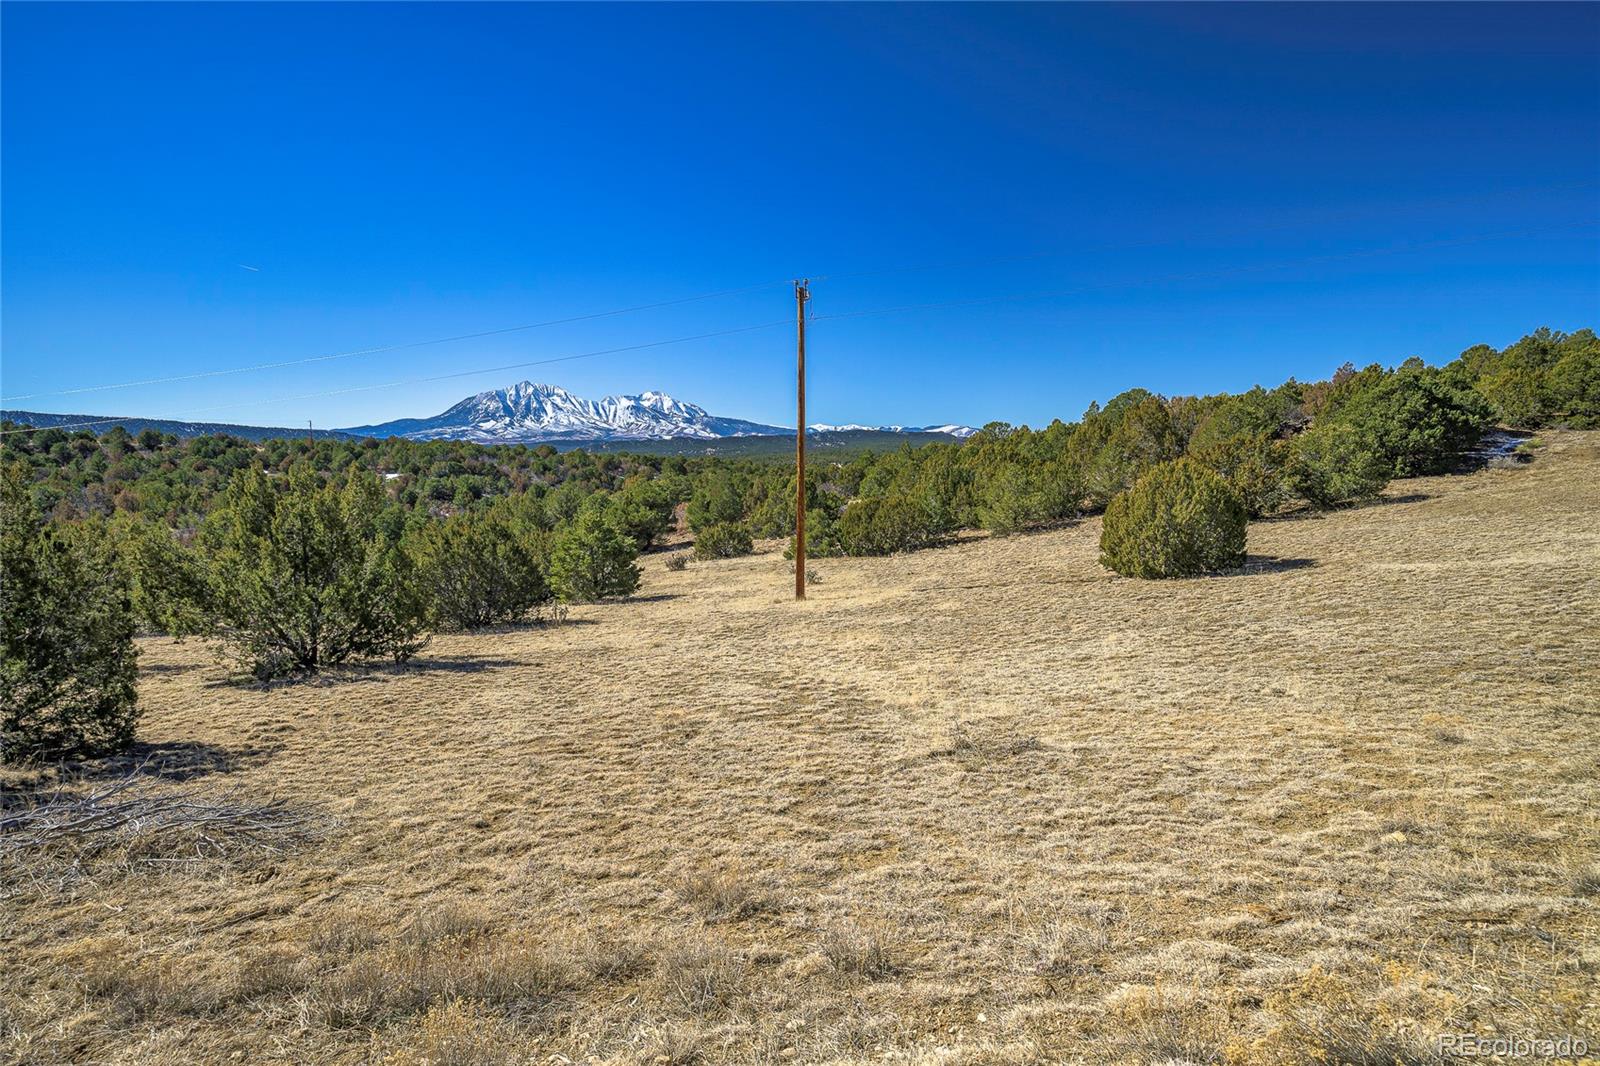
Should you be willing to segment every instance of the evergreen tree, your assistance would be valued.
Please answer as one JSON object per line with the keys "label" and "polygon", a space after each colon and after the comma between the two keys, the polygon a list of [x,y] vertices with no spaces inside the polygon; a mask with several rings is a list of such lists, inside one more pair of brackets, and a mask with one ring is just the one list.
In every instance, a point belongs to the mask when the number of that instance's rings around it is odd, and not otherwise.
{"label": "evergreen tree", "polygon": [[1600,340],[1592,330],[1582,330],[1566,339],[1562,357],[1551,367],[1547,380],[1556,417],[1564,424],[1579,429],[1600,428]]}
{"label": "evergreen tree", "polygon": [[725,470],[718,470],[707,476],[688,501],[686,516],[691,529],[696,532],[714,525],[742,521],[744,512],[740,487],[732,473]]}
{"label": "evergreen tree", "polygon": [[[889,497],[856,499],[848,505],[831,531],[844,554],[855,556],[886,555],[926,547],[936,542],[941,534],[925,501],[904,494]],[[808,528],[808,553],[810,540]]]}
{"label": "evergreen tree", "polygon": [[748,528],[738,523],[726,523],[708,527],[696,535],[693,552],[695,558],[699,560],[729,558],[751,554],[753,550],[753,539]]}
{"label": "evergreen tree", "polygon": [[662,487],[648,482],[638,482],[609,497],[606,508],[607,521],[632,537],[640,553],[647,550],[671,525],[674,507],[673,502]]}
{"label": "evergreen tree", "polygon": [[138,716],[133,614],[124,577],[102,528],[91,526],[66,529],[46,526],[32,498],[25,468],[9,463],[0,474],[0,672],[0,762],[113,752],[131,744]]}
{"label": "evergreen tree", "polygon": [[1245,562],[1247,516],[1243,507],[1219,475],[1189,458],[1156,466],[1144,474],[1132,488],[1114,498],[1105,513],[1100,544],[1102,565],[1126,577],[1155,578],[1190,576],[1236,568]]}
{"label": "evergreen tree", "polygon": [[1317,508],[1328,509],[1377,496],[1390,479],[1394,463],[1377,445],[1348,423],[1333,419],[1318,422],[1294,441],[1286,472],[1286,486]]}
{"label": "evergreen tree", "polygon": [[183,549],[167,527],[118,513],[107,526],[118,563],[127,580],[133,612],[140,625],[154,632],[181,635],[197,632],[203,625],[204,605],[209,595],[203,568],[195,554]]}
{"label": "evergreen tree", "polygon": [[634,563],[638,553],[634,540],[606,520],[604,514],[597,510],[586,510],[569,526],[558,533],[550,561],[551,584],[564,602],[593,602],[607,598],[629,595],[637,589],[641,571]]}
{"label": "evergreen tree", "polygon": [[1198,448],[1191,444],[1190,457],[1222,476],[1252,518],[1270,514],[1282,505],[1287,495],[1284,472],[1292,453],[1289,445],[1264,432],[1248,432],[1232,436],[1197,435],[1195,441],[1205,441]]}
{"label": "evergreen tree", "polygon": [[1445,472],[1458,462],[1462,453],[1477,443],[1492,419],[1489,407],[1478,395],[1453,389],[1437,370],[1424,367],[1419,360],[1410,360],[1375,384],[1356,393],[1322,419],[1332,418],[1352,426],[1360,437],[1377,447],[1393,463],[1393,475],[1402,477]]}
{"label": "evergreen tree", "polygon": [[221,641],[234,657],[263,678],[340,663],[355,658],[386,656],[403,662],[421,646],[426,606],[410,574],[408,559],[380,530],[383,491],[376,476],[351,467],[342,484],[322,484],[309,464],[294,465],[281,488],[253,469],[236,475],[199,538],[206,585],[200,632]]}
{"label": "evergreen tree", "polygon": [[440,626],[469,630],[523,620],[551,599],[551,592],[540,562],[536,533],[519,529],[512,504],[504,500],[486,510],[423,523],[407,536],[405,543],[419,588],[427,600],[431,618]]}
{"label": "evergreen tree", "polygon": [[976,511],[980,527],[1001,536],[1013,533],[1042,517],[1043,504],[1030,476],[1020,463],[1010,462],[1001,466],[983,483]]}
{"label": "evergreen tree", "polygon": [[1132,485],[1143,473],[1158,464],[1177,458],[1181,452],[1181,445],[1164,401],[1142,390],[1131,390],[1112,400],[1098,419],[1111,427],[1087,468],[1088,490],[1096,500],[1103,502]]}

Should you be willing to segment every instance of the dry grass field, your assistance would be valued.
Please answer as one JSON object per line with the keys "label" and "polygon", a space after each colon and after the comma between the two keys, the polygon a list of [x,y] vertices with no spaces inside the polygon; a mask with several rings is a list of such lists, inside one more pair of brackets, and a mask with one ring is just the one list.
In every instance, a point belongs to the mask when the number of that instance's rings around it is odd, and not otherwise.
{"label": "dry grass field", "polygon": [[[1600,434],[1551,434],[1531,466],[1395,483],[1377,506],[1253,524],[1247,574],[1167,583],[1119,579],[1096,566],[1097,522],[878,560],[821,560],[809,602],[791,602],[789,567],[776,552],[671,572],[652,554],[635,601],[576,609],[569,624],[435,639],[417,664],[265,688],[231,679],[197,643],[143,642],[145,791],[288,802],[307,824],[216,856],[194,838],[149,833],[71,866],[64,850],[10,865],[0,917],[0,1059],[17,1062],[222,1063],[1432,1063],[1440,1033],[1600,1037]],[[11,807],[57,786],[51,773],[6,776]],[[127,767],[123,760],[69,787],[91,789]]]}

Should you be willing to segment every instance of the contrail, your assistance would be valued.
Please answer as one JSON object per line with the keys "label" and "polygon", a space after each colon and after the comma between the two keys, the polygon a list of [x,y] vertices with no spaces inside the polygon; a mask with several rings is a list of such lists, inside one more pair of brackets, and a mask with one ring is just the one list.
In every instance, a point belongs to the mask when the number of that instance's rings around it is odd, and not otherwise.
{"label": "contrail", "polygon": [[237,264],[240,268],[254,272],[260,272],[260,268],[244,264]]}

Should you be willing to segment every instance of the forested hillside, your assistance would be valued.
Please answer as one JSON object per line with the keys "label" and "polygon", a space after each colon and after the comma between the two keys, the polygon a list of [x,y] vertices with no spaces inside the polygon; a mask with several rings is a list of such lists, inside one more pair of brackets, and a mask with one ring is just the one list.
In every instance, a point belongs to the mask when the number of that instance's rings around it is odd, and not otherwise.
{"label": "forested hillside", "polygon": [[[1328,482],[1333,467],[1399,476],[1444,468],[1490,424],[1533,430],[1547,425],[1600,426],[1600,341],[1588,328],[1568,335],[1543,328],[1503,350],[1477,345],[1443,368],[1428,368],[1413,358],[1396,369],[1342,367],[1328,380],[1255,389],[1243,394],[1163,398],[1137,388],[1088,409],[1081,418],[1036,430],[993,423],[965,443],[940,443],[882,451],[842,446],[817,465],[816,505],[829,512],[856,498],[910,500],[927,507],[929,522],[941,529],[975,525],[1000,531],[1101,506],[1150,465],[1188,453],[1224,473],[1258,515],[1298,495],[1325,504],[1354,498],[1371,486]],[[557,519],[572,517],[583,497],[655,480],[675,503],[700,495],[700,516],[753,523],[758,536],[788,535],[792,519],[773,498],[783,496],[791,447],[785,440],[773,455],[738,458],[658,455],[624,447],[559,451],[556,447],[359,439],[319,439],[313,449],[298,435],[258,442],[223,433],[187,439],[149,429],[134,435],[118,427],[100,435],[46,428],[24,433],[8,422],[0,439],[0,458],[25,464],[39,509],[61,521],[125,513],[182,530],[196,527],[233,474],[247,468],[280,474],[304,460],[326,476],[341,476],[352,466],[383,475],[387,499],[407,512],[443,517],[483,506],[497,497],[530,495]]]}
{"label": "forested hillside", "polygon": [[[156,432],[25,430],[7,424],[3,436],[8,575],[7,614],[35,619],[41,628],[10,627],[19,687],[53,654],[76,655],[61,634],[77,625],[83,641],[107,639],[132,627],[209,638],[261,678],[314,669],[351,659],[410,656],[433,629],[468,629],[526,619],[562,605],[625,596],[638,587],[637,555],[659,543],[681,516],[694,534],[696,559],[748,554],[755,539],[793,537],[796,484],[786,458],[687,457],[448,442],[287,438],[255,442],[221,434],[185,440]],[[883,555],[931,546],[972,527],[1003,535],[1108,509],[1101,563],[1127,576],[1166,577],[1231,569],[1243,562],[1246,522],[1292,506],[1333,509],[1375,497],[1392,478],[1447,473],[1466,464],[1490,427],[1600,426],[1600,341],[1590,329],[1567,335],[1542,330],[1501,351],[1479,345],[1440,369],[1411,358],[1395,368],[1342,366],[1326,380],[1199,397],[1164,397],[1136,388],[1040,430],[993,422],[963,442],[819,456],[807,477],[807,550],[813,557]],[[127,593],[121,609],[104,589],[86,598],[71,592],[95,575]],[[41,750],[61,745],[38,725],[6,729]],[[70,606],[82,599],[104,612],[73,620]],[[69,707],[53,689],[38,695],[39,707]]]}

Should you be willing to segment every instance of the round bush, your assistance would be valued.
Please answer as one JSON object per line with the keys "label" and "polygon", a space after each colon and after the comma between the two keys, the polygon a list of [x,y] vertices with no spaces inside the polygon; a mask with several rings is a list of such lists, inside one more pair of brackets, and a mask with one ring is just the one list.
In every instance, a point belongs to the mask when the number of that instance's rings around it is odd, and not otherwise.
{"label": "round bush", "polygon": [[836,525],[836,532],[843,554],[854,556],[887,555],[926,547],[936,542],[940,532],[928,506],[922,500],[899,495],[886,497],[857,499],[848,505]]}
{"label": "round bush", "polygon": [[610,598],[629,596],[638,588],[641,570],[633,563],[639,553],[634,538],[610,523],[599,509],[591,509],[583,512],[557,535],[550,562],[550,583],[564,603],[591,603]]}
{"label": "round bush", "polygon": [[1289,487],[1317,509],[1330,509],[1378,496],[1390,480],[1394,464],[1370,438],[1366,437],[1355,427],[1339,421],[1320,421],[1295,439],[1288,474]]}
{"label": "round bush", "polygon": [[753,540],[749,529],[741,523],[728,522],[710,525],[697,533],[694,546],[694,558],[702,560],[728,558],[752,554]]}
{"label": "round bush", "polygon": [[1147,578],[1191,576],[1241,567],[1245,560],[1247,513],[1221,476],[1191,459],[1184,459],[1155,466],[1138,479],[1133,487],[1113,498],[1105,511],[1100,547],[1102,565],[1124,576]]}

